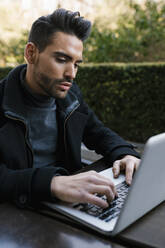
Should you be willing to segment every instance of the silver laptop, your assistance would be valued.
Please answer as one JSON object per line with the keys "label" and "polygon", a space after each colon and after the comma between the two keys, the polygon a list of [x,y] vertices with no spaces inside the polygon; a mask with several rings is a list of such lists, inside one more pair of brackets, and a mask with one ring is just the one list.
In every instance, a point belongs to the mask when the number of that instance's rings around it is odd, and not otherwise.
{"label": "silver laptop", "polygon": [[147,140],[141,162],[138,171],[135,173],[132,184],[129,188],[125,182],[125,175],[120,175],[119,179],[114,179],[113,176],[112,169],[107,169],[101,172],[100,173],[106,177],[111,178],[114,182],[117,188],[119,197],[113,201],[108,209],[104,210],[96,206],[89,204],[81,204],[77,203],[71,204],[59,201],[59,203],[50,203],[44,202],[48,207],[61,213],[101,233],[108,235],[116,235],[131,224],[155,207],[165,200],[165,159],[164,161],[165,153],[165,133],[151,137],[148,141]]}

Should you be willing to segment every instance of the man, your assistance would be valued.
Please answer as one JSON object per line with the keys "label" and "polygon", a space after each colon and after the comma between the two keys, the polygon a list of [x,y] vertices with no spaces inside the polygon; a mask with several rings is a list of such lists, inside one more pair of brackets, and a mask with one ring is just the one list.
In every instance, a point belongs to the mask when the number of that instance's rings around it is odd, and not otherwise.
{"label": "man", "polygon": [[[75,79],[79,64],[82,62],[83,42],[88,36],[90,32],[91,25],[89,21],[83,19],[78,12],[71,12],[63,9],[59,9],[50,15],[41,17],[34,22],[31,29],[28,42],[25,49],[25,57],[28,64],[19,66],[12,70],[6,78],[1,81],[0,88],[1,109],[0,114],[0,157],[1,161],[0,166],[0,196],[2,201],[10,201],[15,202],[18,206],[25,207],[40,201],[52,201],[58,199],[70,202],[87,202],[95,204],[104,208],[108,206],[108,202],[114,199],[117,194],[114,184],[109,180],[93,171],[72,175],[71,174],[82,168],[80,155],[81,141],[90,149],[94,149],[98,153],[102,154],[109,163],[113,165],[114,176],[117,177],[122,169],[126,171],[126,183],[131,184],[133,172],[137,169],[139,163],[138,154],[133,150],[133,146],[125,141],[115,133],[108,128],[104,127],[84,101],[78,86],[72,81]],[[106,195],[108,201],[100,199],[95,193]]]}

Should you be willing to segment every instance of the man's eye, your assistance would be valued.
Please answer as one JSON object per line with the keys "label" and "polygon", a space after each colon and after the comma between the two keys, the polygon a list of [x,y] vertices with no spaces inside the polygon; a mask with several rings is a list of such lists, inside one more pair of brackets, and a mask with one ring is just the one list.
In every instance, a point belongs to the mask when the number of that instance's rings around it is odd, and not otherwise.
{"label": "man's eye", "polygon": [[64,59],[60,58],[56,58],[57,62],[61,63],[65,63],[67,61]]}
{"label": "man's eye", "polygon": [[79,64],[75,64],[74,67],[77,68],[79,67]]}

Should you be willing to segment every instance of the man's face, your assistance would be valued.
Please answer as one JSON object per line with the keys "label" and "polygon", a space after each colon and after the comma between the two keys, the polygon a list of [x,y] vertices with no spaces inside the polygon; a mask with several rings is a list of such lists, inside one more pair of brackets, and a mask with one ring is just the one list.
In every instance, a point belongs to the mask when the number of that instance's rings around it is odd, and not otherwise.
{"label": "man's face", "polygon": [[33,67],[32,74],[32,78],[33,84],[31,85],[36,92],[40,94],[46,95],[57,98],[64,98],[67,94],[68,91],[72,85],[72,82],[76,75],[78,68],[78,66],[82,61],[83,44],[81,40],[79,40],[76,36],[63,33],[64,32],[57,32],[52,38],[52,43],[46,47],[44,51],[40,53],[38,51]]}

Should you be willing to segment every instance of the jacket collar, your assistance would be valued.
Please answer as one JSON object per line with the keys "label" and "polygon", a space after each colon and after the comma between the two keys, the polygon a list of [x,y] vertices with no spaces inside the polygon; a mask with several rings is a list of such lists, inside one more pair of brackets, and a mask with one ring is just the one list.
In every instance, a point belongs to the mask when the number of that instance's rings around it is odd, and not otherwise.
{"label": "jacket collar", "polygon": [[57,106],[57,110],[59,110],[63,116],[64,119],[66,119],[75,109],[79,107],[79,105],[80,105],[78,100],[76,96],[71,90],[71,88],[67,95],[64,99],[57,99],[56,102]]}
{"label": "jacket collar", "polygon": [[[20,119],[25,121],[26,119],[25,107],[22,92],[20,78],[20,74],[23,69],[27,67],[27,65],[20,65],[12,70],[8,75],[6,79],[6,81],[4,89],[4,95],[2,105],[5,115],[9,115],[9,116]],[[64,99],[57,99],[56,101],[57,105],[57,109],[61,112],[64,119],[66,119],[68,115],[69,116],[71,112],[79,106],[79,102],[76,96],[72,91],[72,86],[67,95]]]}
{"label": "jacket collar", "polygon": [[13,69],[8,75],[5,82],[3,99],[2,103],[2,107],[4,110],[5,115],[9,115],[9,116],[23,120],[25,120],[26,115],[25,110],[23,98],[20,80],[20,74],[22,69],[26,67],[26,65],[22,65]]}

